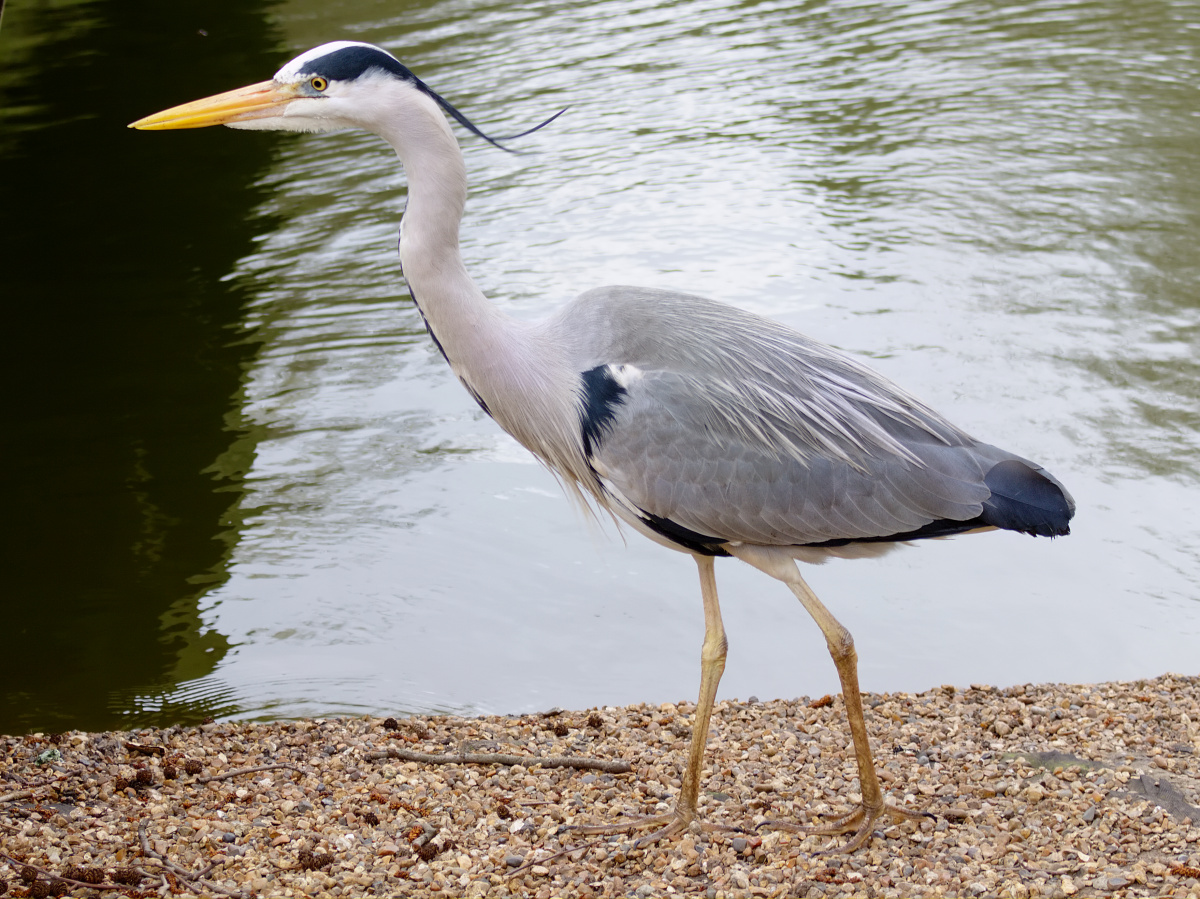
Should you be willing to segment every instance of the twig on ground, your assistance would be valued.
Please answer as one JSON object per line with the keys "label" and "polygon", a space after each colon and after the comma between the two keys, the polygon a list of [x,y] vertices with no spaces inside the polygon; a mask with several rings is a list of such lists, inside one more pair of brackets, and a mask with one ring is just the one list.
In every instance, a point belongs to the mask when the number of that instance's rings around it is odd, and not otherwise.
{"label": "twig on ground", "polygon": [[239,775],[277,769],[285,769],[304,774],[303,770],[296,766],[286,763],[276,763],[265,765],[236,769],[219,774],[198,778],[192,782],[202,784],[231,778]]}
{"label": "twig on ground", "polygon": [[202,885],[206,890],[228,896],[244,898],[246,894],[220,886],[203,878],[202,875],[211,870],[212,866],[199,873],[191,872],[170,861],[151,847],[149,841],[145,822],[139,822],[138,827],[139,838],[142,850],[145,855],[156,860],[164,867],[164,885],[168,884],[165,877],[168,873],[181,877],[187,881]]}
{"label": "twig on ground", "polygon": [[23,789],[3,794],[0,794],[0,802],[4,802],[33,797],[36,791],[54,786],[79,775],[84,771],[81,767],[70,771],[62,772],[47,780],[40,783],[30,784]]}
{"label": "twig on ground", "polygon": [[613,773],[625,773],[631,771],[631,764],[622,761],[560,756],[543,757],[485,753],[486,754],[460,753],[432,754],[390,747],[386,749],[365,753],[363,757],[367,760],[390,758],[429,764],[471,764],[507,766],[518,765],[529,767],[540,766],[544,768],[566,767],[597,770]]}
{"label": "twig on ground", "polygon": [[523,872],[537,865],[545,865],[549,862],[562,856],[575,852],[589,849],[599,845],[605,841],[602,840],[596,840],[579,846],[574,846],[566,847],[555,853],[544,858],[536,859],[532,859],[506,875],[510,877]]}
{"label": "twig on ground", "polygon": [[101,890],[126,890],[130,889],[129,885],[124,885],[104,882],[98,883],[90,883],[70,878],[53,872],[27,862],[21,861],[0,852],[0,858],[12,865],[19,871],[24,868],[29,868],[45,876],[50,881],[62,881],[69,885],[81,888]]}

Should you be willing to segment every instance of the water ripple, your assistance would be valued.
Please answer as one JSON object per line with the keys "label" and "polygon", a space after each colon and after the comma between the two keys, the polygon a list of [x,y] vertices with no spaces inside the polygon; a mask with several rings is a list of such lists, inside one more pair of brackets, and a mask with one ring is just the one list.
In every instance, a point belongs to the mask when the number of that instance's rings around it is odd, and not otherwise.
{"label": "water ripple", "polygon": [[[967,427],[1047,462],[1081,499],[1078,535],[1052,545],[964,540],[904,556],[908,578],[871,565],[821,570],[835,596],[881,597],[868,614],[887,626],[860,634],[860,655],[878,666],[873,686],[1150,675],[1192,659],[1186,643],[1198,630],[1196,546],[1200,545],[1200,316],[1194,236],[1200,229],[1200,116],[1195,115],[1200,9],[1195,2],[786,2],[782,0],[553,0],[517,6],[490,0],[451,0],[381,13],[375,3],[310,13],[297,1],[280,11],[297,49],[341,33],[383,44],[488,131],[512,134],[568,103],[572,110],[510,157],[464,136],[472,187],[462,241],[468,265],[490,297],[517,316],[540,316],[588,286],[624,282],[696,290],[774,316],[864,356]],[[220,672],[255,697],[247,707],[297,709],[296,692],[259,675],[263,662],[304,670],[322,642],[357,641],[353,659],[332,648],[307,688],[348,708],[377,707],[387,689],[414,708],[528,707],[544,695],[563,705],[690,694],[695,612],[690,577],[657,548],[592,546],[544,474],[472,407],[430,344],[405,297],[394,247],[405,185],[388,149],[368,135],[335,135],[282,142],[265,211],[281,222],[230,275],[253,287],[245,330],[262,348],[247,379],[238,423],[254,453],[231,582],[220,590],[222,626],[243,649]],[[739,611],[759,650],[730,664],[729,695],[825,689],[832,679],[818,644],[804,670],[789,627],[766,649],[767,597]],[[337,678],[346,664],[391,673],[387,688],[362,687],[371,677]],[[437,645],[456,653],[465,671],[434,670]],[[763,590],[729,570],[730,583],[757,597]],[[971,658],[954,660],[950,647],[971,644]],[[935,635],[942,652],[917,651]],[[1138,601],[1158,596],[1160,615]]]}

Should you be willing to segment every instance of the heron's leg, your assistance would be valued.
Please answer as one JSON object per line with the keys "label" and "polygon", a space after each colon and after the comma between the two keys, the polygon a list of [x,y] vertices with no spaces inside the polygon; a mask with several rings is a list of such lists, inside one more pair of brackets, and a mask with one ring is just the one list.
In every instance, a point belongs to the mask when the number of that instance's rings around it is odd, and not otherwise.
{"label": "heron's leg", "polygon": [[885,802],[875,768],[865,721],[857,670],[857,656],[852,635],[828,610],[803,579],[794,560],[780,557],[763,548],[743,546],[733,551],[734,555],[786,583],[821,629],[838,672],[859,773],[862,800],[858,808],[826,825],[808,827],[782,822],[765,822],[770,826],[791,831],[814,834],[834,834],[853,831],[852,837],[839,851],[850,852],[855,850],[867,841],[877,820],[884,814],[895,819],[906,820],[932,816],[924,812],[914,812]]}
{"label": "heron's leg", "polygon": [[705,634],[701,656],[701,684],[695,713],[687,767],[683,777],[676,815],[693,819],[696,815],[700,778],[712,711],[718,686],[724,670],[728,645],[720,611],[716,587],[714,556],[695,556],[700,575],[705,621]]}
{"label": "heron's leg", "polygon": [[[685,830],[696,820],[700,781],[713,704],[726,661],[727,641],[721,617],[716,587],[714,557],[695,555],[701,583],[705,620],[705,634],[701,656],[701,683],[692,732],[687,766],[683,776],[675,810],[670,814],[637,819],[623,824],[581,826],[576,829],[584,833],[612,833],[658,825],[662,828],[638,840],[638,844],[654,842]],[[708,830],[724,829],[736,830],[702,822],[701,827]]]}

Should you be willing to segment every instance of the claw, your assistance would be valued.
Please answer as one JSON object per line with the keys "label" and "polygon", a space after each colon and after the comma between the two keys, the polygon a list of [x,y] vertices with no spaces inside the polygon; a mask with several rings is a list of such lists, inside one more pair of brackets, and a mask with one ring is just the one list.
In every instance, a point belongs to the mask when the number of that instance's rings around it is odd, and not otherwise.
{"label": "claw", "polygon": [[767,827],[807,835],[835,835],[853,831],[847,842],[839,847],[832,846],[813,854],[819,856],[853,852],[865,844],[872,835],[875,824],[884,814],[898,821],[911,820],[927,817],[936,820],[936,816],[926,811],[910,810],[885,802],[882,807],[870,809],[861,804],[848,813],[828,823],[816,825],[801,825],[782,821],[766,820],[759,824],[756,829]]}
{"label": "claw", "polygon": [[[569,829],[582,834],[609,834],[626,833],[644,828],[665,825],[658,832],[648,835],[660,839],[659,835],[670,828],[675,828],[671,832],[685,827],[691,823],[688,817],[676,811],[675,813],[646,817],[632,818],[628,821],[619,823],[592,825],[568,825]],[[645,838],[639,838],[638,844],[642,843]]]}
{"label": "claw", "polygon": [[651,827],[660,827],[653,832],[640,837],[632,843],[632,848],[638,848],[676,836],[694,827],[705,832],[745,832],[742,828],[703,821],[694,814],[677,809],[673,813],[641,818],[634,818],[626,822],[596,825],[570,825],[570,829],[583,834],[607,834],[624,833]]}

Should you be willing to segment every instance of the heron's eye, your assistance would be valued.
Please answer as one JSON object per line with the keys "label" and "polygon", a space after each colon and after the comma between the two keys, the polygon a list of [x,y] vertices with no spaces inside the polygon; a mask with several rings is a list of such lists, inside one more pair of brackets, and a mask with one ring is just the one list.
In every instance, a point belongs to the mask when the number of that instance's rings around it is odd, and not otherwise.
{"label": "heron's eye", "polygon": [[314,76],[309,82],[311,87],[318,92],[322,92],[326,90],[328,83],[326,79],[320,76]]}

